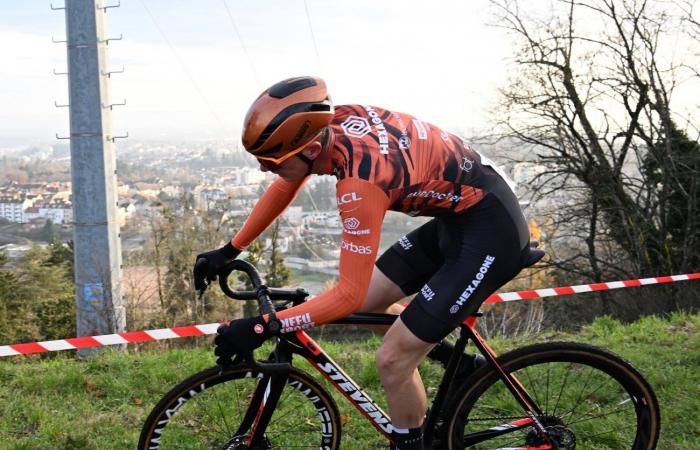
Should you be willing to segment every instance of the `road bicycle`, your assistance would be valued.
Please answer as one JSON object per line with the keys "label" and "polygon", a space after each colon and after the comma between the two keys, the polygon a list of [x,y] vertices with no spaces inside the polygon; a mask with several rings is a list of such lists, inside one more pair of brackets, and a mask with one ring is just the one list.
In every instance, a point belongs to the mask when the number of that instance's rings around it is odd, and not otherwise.
{"label": "road bicycle", "polygon": [[[499,449],[503,450],[588,449],[621,449],[650,450],[655,448],[660,430],[659,406],[652,388],[639,372],[624,360],[608,351],[580,343],[561,342],[530,345],[498,356],[474,328],[478,312],[460,325],[458,337],[425,420],[425,449]],[[275,337],[274,348],[265,360],[236,357],[229,368],[213,367],[191,376],[169,391],[152,410],[143,427],[138,446],[138,450],[203,449],[241,450],[245,449],[312,448],[327,450],[368,447],[362,445],[344,445],[341,439],[343,420],[334,400],[326,389],[309,374],[293,366],[293,356],[298,355],[306,359],[330,384],[347,398],[386,439],[385,449],[390,445],[392,427],[390,418],[370,396],[303,330]],[[268,314],[304,302],[308,295],[303,289],[275,289],[264,286],[255,268],[245,261],[235,260],[220,278],[220,287],[228,297],[239,300],[257,300],[262,313]],[[465,380],[454,378],[469,341],[487,360]],[[340,325],[391,325],[397,316],[387,314],[357,313],[333,323]],[[233,270],[246,272],[256,291],[233,292],[228,285],[228,277]],[[540,259],[544,252],[534,250],[529,265]]]}

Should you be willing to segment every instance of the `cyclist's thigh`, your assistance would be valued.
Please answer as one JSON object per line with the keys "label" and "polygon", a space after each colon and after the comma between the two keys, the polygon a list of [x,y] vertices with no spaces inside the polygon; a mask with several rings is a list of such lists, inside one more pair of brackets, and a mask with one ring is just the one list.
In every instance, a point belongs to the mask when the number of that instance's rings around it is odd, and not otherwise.
{"label": "cyclist's thigh", "polygon": [[520,223],[513,220],[507,210],[495,196],[487,195],[484,200],[461,216],[440,220],[437,234],[440,248],[445,257],[445,262],[423,286],[401,316],[404,323],[419,338],[428,342],[438,342],[469,315],[475,312],[487,297],[517,274],[521,269],[529,251],[528,242],[522,243]]}
{"label": "cyclist's thigh", "polygon": [[437,220],[433,219],[417,228],[401,238],[384,252],[376,262],[376,266],[387,278],[401,289],[405,295],[411,295],[417,292],[426,281],[431,278],[434,274],[444,263],[444,257],[441,253],[436,237],[438,230]]}
{"label": "cyclist's thigh", "polygon": [[[383,312],[393,304],[407,296],[397,284],[396,284],[375,266],[373,270],[369,286],[366,297],[360,312]],[[397,308],[396,314],[401,312],[402,308]]]}

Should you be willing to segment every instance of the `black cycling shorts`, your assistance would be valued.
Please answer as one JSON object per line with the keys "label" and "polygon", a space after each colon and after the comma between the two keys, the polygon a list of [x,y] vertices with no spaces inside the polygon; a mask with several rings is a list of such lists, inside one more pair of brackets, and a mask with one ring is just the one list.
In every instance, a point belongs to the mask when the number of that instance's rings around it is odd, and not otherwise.
{"label": "black cycling shorts", "polygon": [[402,289],[407,296],[418,293],[401,315],[402,320],[411,332],[426,342],[438,342],[448,334],[470,315],[477,311],[481,304],[495,291],[518,274],[527,260],[529,253],[529,235],[526,222],[514,196],[506,200],[507,208],[497,195],[489,193],[477,204],[460,215],[437,217],[403,237],[383,253],[376,263],[377,268]]}

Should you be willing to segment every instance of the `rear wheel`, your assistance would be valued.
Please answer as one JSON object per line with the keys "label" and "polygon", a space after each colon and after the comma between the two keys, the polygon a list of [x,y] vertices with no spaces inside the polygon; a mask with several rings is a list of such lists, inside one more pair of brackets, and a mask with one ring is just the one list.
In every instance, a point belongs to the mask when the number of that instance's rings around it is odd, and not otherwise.
{"label": "rear wheel", "polygon": [[[202,449],[225,449],[229,450],[246,449],[250,424],[244,425],[243,430],[239,429],[257,386],[263,375],[259,370],[247,366],[237,366],[220,373],[218,368],[212,368],[201,372],[187,379],[167,393],[150,414],[143,427],[138,446],[139,450]],[[286,385],[266,430],[264,441],[254,448],[263,449],[290,448],[310,448],[334,450],[339,448],[341,430],[340,415],[334,402],[326,390],[307,374],[293,368],[289,373]]]}
{"label": "rear wheel", "polygon": [[[612,353],[588,345],[573,343],[550,343],[521,348],[499,357],[499,364],[518,379],[543,413],[538,419],[546,427],[559,449],[621,449],[650,450],[655,448],[660,431],[660,417],[658,403],[653,390],[640,373],[628,363]],[[495,372],[489,366],[480,369],[471,377],[446,411],[445,441],[450,449],[486,449],[542,445],[542,441],[532,427],[518,428],[518,422],[527,419],[522,408]],[[489,440],[481,440],[474,433],[491,430]],[[500,430],[505,432],[495,437],[493,430]]]}

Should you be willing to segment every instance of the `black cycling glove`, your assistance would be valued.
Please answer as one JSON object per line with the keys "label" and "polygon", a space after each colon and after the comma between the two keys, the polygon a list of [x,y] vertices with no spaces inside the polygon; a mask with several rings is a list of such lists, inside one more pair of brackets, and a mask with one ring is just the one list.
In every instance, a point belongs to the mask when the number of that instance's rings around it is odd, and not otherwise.
{"label": "black cycling glove", "polygon": [[239,255],[241,251],[235,248],[230,241],[225,245],[218,249],[202,253],[197,256],[193,271],[195,288],[200,294],[204,291],[210,283],[216,280],[220,272],[224,266],[233,260]]}
{"label": "black cycling glove", "polygon": [[236,355],[245,356],[250,354],[264,343],[270,337],[279,333],[280,328],[279,323],[276,319],[270,319],[275,322],[272,325],[264,320],[262,316],[253,317],[234,320],[227,324],[221,324],[217,330],[217,335],[214,341],[216,346],[214,354],[218,357],[217,364],[223,367],[225,367],[231,363],[231,358]]}

